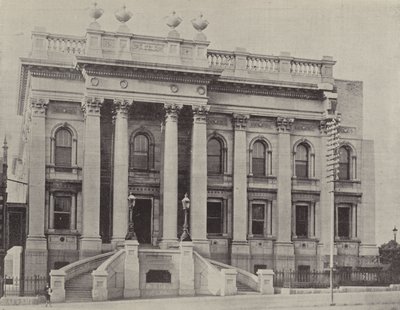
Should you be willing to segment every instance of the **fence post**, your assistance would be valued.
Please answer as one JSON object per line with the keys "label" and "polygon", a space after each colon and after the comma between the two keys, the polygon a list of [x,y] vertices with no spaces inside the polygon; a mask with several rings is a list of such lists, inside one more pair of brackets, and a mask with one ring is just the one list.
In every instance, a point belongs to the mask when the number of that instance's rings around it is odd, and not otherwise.
{"label": "fence post", "polygon": [[273,270],[261,269],[260,268],[257,272],[258,278],[258,284],[259,292],[262,294],[274,294],[274,290],[273,281],[274,274]]}
{"label": "fence post", "polygon": [[52,290],[51,301],[54,302],[65,302],[65,271],[59,270],[51,270],[50,274],[51,280],[51,286]]}

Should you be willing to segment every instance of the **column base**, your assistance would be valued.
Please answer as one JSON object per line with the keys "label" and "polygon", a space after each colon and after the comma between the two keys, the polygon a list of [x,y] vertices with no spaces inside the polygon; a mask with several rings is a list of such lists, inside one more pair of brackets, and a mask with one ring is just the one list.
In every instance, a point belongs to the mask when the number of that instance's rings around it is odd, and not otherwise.
{"label": "column base", "polygon": [[232,266],[237,267],[250,272],[250,246],[247,241],[233,241],[231,245],[231,264]]}
{"label": "column base", "polygon": [[81,259],[91,257],[97,255],[101,253],[102,243],[101,239],[98,237],[83,237],[80,239],[79,254],[79,259]]}
{"label": "column base", "polygon": [[206,239],[198,239],[196,240],[192,240],[194,246],[194,250],[204,257],[210,258],[210,241]]}
{"label": "column base", "polygon": [[26,241],[25,252],[25,277],[37,276],[41,276],[48,277],[48,268],[47,264],[48,260],[47,241],[44,236],[28,236]]}
{"label": "column base", "polygon": [[292,242],[275,242],[274,247],[274,254],[275,270],[294,270],[295,268],[295,263],[294,246]]}
{"label": "column base", "polygon": [[163,250],[170,248],[179,248],[179,243],[178,239],[162,239],[159,244],[160,249],[165,249]]}
{"label": "column base", "polygon": [[112,238],[111,243],[112,249],[122,249],[124,247],[125,243],[125,238],[123,237],[119,238]]}

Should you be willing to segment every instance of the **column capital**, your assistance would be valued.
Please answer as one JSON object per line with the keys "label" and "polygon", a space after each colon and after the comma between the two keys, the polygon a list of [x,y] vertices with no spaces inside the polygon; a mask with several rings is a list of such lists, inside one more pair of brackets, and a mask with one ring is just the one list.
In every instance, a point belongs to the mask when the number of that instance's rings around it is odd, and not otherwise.
{"label": "column capital", "polygon": [[165,121],[175,121],[175,123],[178,119],[178,116],[180,111],[182,107],[182,105],[170,103],[166,103],[164,104],[165,116]]}
{"label": "column capital", "polygon": [[294,118],[282,117],[278,116],[276,122],[276,124],[278,132],[290,132],[292,128],[292,126],[294,122]]}
{"label": "column capital", "polygon": [[192,106],[193,116],[193,123],[206,123],[207,117],[207,115],[210,109],[210,106],[206,105],[194,105]]}
{"label": "column capital", "polygon": [[46,115],[46,111],[49,103],[49,99],[47,98],[34,97],[30,97],[29,99],[29,103],[32,110],[32,116],[44,116]]}
{"label": "column capital", "polygon": [[247,122],[249,118],[249,115],[239,114],[234,113],[232,117],[232,120],[233,126],[235,130],[245,130],[247,126]]}
{"label": "column capital", "polygon": [[129,109],[129,108],[133,103],[133,99],[131,98],[114,98],[113,103],[114,107],[114,111],[116,116],[127,117]]}
{"label": "column capital", "polygon": [[100,116],[100,110],[102,105],[104,101],[104,98],[87,96],[83,98],[82,105],[82,110],[84,114],[85,118],[89,115],[94,116]]}

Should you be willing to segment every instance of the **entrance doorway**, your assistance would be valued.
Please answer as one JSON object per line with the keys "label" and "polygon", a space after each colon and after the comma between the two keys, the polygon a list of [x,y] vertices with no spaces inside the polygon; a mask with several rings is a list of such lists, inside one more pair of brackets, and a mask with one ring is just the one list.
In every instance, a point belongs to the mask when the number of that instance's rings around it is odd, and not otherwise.
{"label": "entrance doorway", "polygon": [[136,199],[135,205],[134,220],[135,233],[137,237],[138,242],[141,244],[151,244],[152,220],[151,222],[152,216],[152,199]]}

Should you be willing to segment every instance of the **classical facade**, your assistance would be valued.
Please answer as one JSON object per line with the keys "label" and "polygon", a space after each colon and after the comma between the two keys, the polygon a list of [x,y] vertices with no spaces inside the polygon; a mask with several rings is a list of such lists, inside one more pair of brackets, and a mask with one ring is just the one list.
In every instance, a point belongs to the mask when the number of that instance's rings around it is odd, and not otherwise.
{"label": "classical facade", "polygon": [[[182,39],[173,28],[165,38],[132,34],[124,23],[116,33],[102,30],[97,22],[93,22],[82,37],[51,34],[39,28],[32,33],[32,51],[30,57],[21,59],[19,114],[24,116],[21,148],[22,162],[29,176],[27,235],[25,247],[25,274],[42,274],[83,258],[118,248],[124,241],[128,226],[128,194],[135,195],[135,229],[140,246],[167,248],[176,247],[182,230],[183,214],[181,201],[186,192],[190,199],[190,233],[196,250],[205,256],[254,272],[257,268],[310,270],[326,268],[329,258],[331,200],[327,180],[327,120],[340,117],[340,158],[339,179],[335,184],[335,264],[339,267],[369,267],[377,253],[375,245],[374,159],[373,142],[363,139],[362,116],[362,82],[338,80],[333,77],[334,62],[330,56],[317,60],[297,58],[285,52],[278,56],[256,55],[241,48],[231,52],[209,49],[209,42],[201,31],[208,24],[200,17],[192,22],[198,31],[193,40]],[[176,19],[170,17],[169,26],[174,28]]]}

